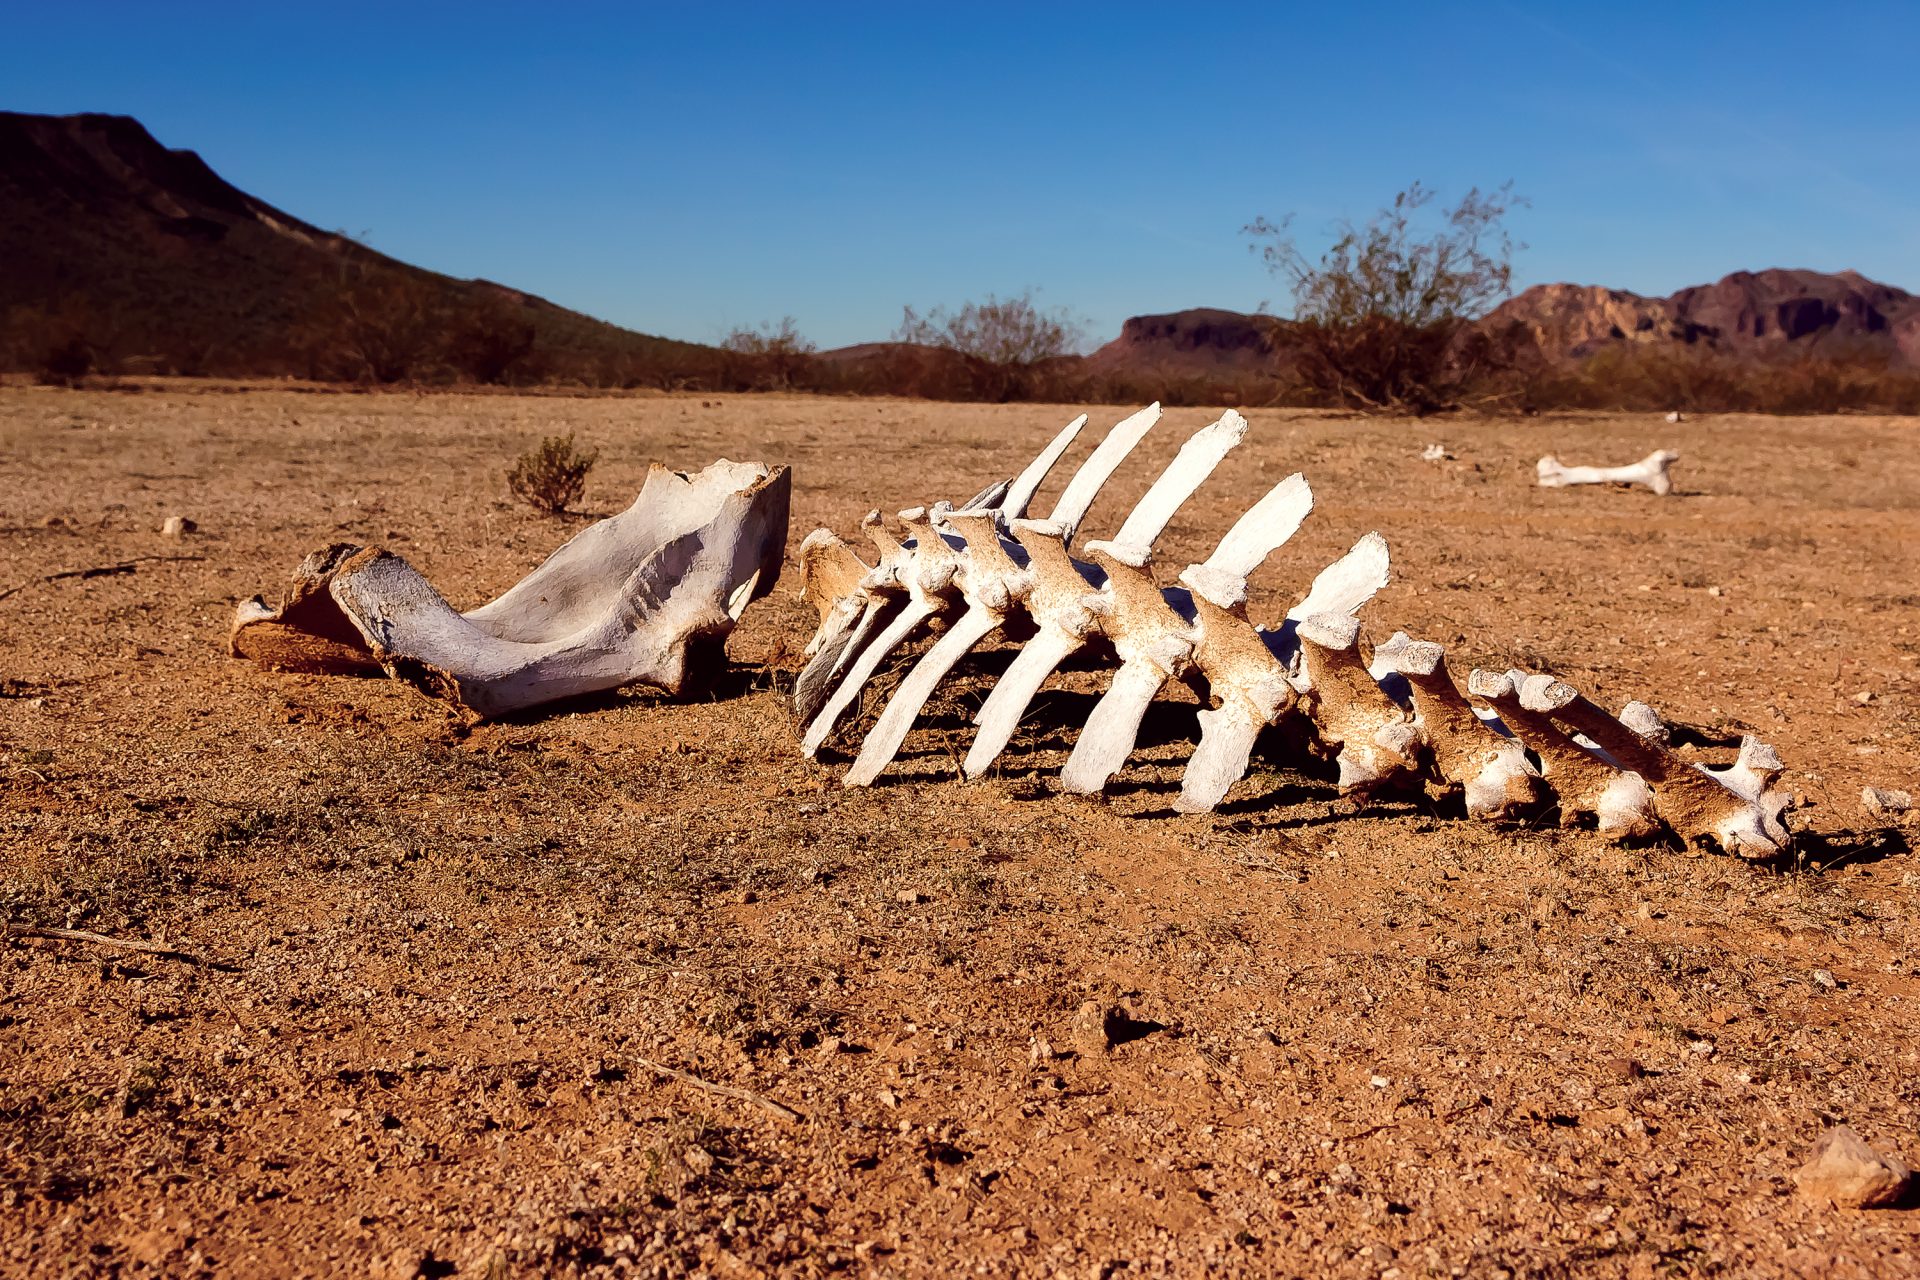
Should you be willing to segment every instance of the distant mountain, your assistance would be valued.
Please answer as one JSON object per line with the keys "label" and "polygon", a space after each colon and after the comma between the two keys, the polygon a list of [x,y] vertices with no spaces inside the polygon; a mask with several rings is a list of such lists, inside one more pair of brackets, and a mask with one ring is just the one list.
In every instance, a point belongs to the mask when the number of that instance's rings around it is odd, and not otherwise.
{"label": "distant mountain", "polygon": [[1214,308],[1196,308],[1168,314],[1136,316],[1124,322],[1120,336],[1085,358],[1088,368],[1101,373],[1145,376],[1162,375],[1191,377],[1240,376],[1270,371],[1285,349],[1286,322],[1265,314],[1246,314]]}
{"label": "distant mountain", "polygon": [[1736,358],[1770,358],[1781,354],[1870,355],[1901,364],[1920,364],[1920,297],[1849,271],[1829,274],[1805,270],[1773,269],[1759,272],[1736,272],[1712,284],[1688,287],[1666,297],[1651,297],[1593,286],[1554,284],[1535,286],[1500,305],[1481,323],[1489,328],[1518,323],[1550,358],[1579,359],[1619,345],[1687,345]]}
{"label": "distant mountain", "polygon": [[[1906,365],[1920,365],[1920,297],[1849,271],[1836,274],[1777,269],[1734,273],[1715,283],[1685,288],[1667,297],[1650,297],[1604,287],[1563,284],[1536,285],[1502,304],[1479,323],[1489,330],[1517,323],[1550,359],[1578,360],[1617,345],[1690,346],[1738,359],[1762,359],[1784,354],[1869,355]],[[1103,374],[1188,377],[1240,377],[1284,367],[1289,349],[1289,321],[1266,315],[1201,308],[1127,319],[1120,336],[1086,358],[1087,368]]]}
{"label": "distant mountain", "polygon": [[[109,115],[46,116],[0,112],[0,368],[43,369],[61,355],[132,371],[397,379],[448,376],[484,381],[564,380],[623,386],[789,387],[957,398],[1161,394],[1228,400],[1270,396],[1289,364],[1291,321],[1206,308],[1129,318],[1118,337],[1093,353],[1012,372],[946,350],[880,342],[803,357],[751,356],[627,331],[502,285],[426,272],[297,218],[227,183],[194,152],[164,148],[137,120]],[[1742,361],[1782,355],[1862,356],[1920,368],[1920,297],[1853,273],[1769,270],[1735,274],[1661,298],[1572,283],[1535,286],[1500,305],[1481,325],[1520,329],[1549,359],[1571,361],[1622,347],[1691,348]]]}
{"label": "distant mountain", "polygon": [[349,347],[412,346],[422,361],[459,354],[426,348],[450,335],[515,343],[530,332],[532,347],[517,354],[548,372],[642,378],[666,367],[691,372],[715,364],[715,349],[629,332],[504,286],[478,280],[459,280],[407,265],[277,209],[228,183],[192,151],[165,149],[136,119],[109,115],[49,116],[0,112],[0,348],[11,334],[15,362],[35,360],[34,345],[72,331],[122,361],[234,374],[351,374],[338,366],[368,353],[340,350],[343,332]]}

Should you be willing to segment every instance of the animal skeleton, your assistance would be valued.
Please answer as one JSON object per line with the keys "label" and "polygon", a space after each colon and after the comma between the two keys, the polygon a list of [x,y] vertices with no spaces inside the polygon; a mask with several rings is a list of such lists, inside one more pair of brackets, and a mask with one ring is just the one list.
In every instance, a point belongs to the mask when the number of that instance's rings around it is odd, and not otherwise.
{"label": "animal skeleton", "polygon": [[230,651],[269,667],[318,672],[385,670],[486,719],[567,697],[644,682],[679,698],[706,687],[729,635],[748,603],[772,590],[782,567],[791,481],[787,469],[722,460],[688,476],[655,464],[630,508],[581,531],[500,598],[462,615],[403,559],[383,550],[338,543],[306,557],[276,609],[257,597],[238,606]]}
{"label": "animal skeleton", "polygon": [[1616,483],[1644,485],[1657,495],[1665,495],[1671,492],[1672,486],[1668,468],[1681,457],[1676,451],[1661,449],[1634,464],[1611,467],[1583,466],[1566,466],[1552,456],[1542,457],[1536,465],[1538,485],[1542,487],[1564,487],[1576,485]]}
{"label": "animal skeleton", "polygon": [[803,594],[821,616],[794,693],[805,756],[814,756],[891,653],[941,621],[945,629],[913,664],[866,735],[844,783],[870,785],[894,758],[929,697],[967,653],[998,631],[1027,637],[973,719],[978,730],[960,768],[969,780],[984,775],[1006,748],[1023,713],[1050,673],[1072,654],[1100,640],[1119,663],[1060,775],[1064,791],[1098,793],[1129,758],[1149,703],[1172,678],[1206,690],[1198,743],[1186,764],[1177,809],[1211,811],[1246,771],[1258,734],[1292,714],[1305,717],[1316,749],[1337,762],[1341,794],[1359,798],[1411,783],[1461,795],[1471,817],[1507,818],[1545,811],[1557,800],[1562,824],[1590,818],[1609,836],[1645,836],[1664,828],[1748,857],[1775,856],[1792,843],[1781,818],[1788,798],[1772,786],[1782,767],[1773,750],[1749,737],[1732,767],[1709,770],[1670,750],[1657,716],[1637,702],[1615,718],[1549,675],[1475,670],[1462,693],[1448,673],[1440,646],[1399,634],[1369,651],[1356,615],[1389,579],[1387,543],[1372,532],[1321,573],[1276,627],[1256,627],[1247,613],[1247,579],[1302,523],[1313,506],[1309,485],[1298,473],[1282,480],[1237,521],[1204,562],[1188,566],[1164,589],[1154,583],[1150,549],[1169,521],[1247,431],[1247,420],[1230,411],[1191,437],[1110,539],[1087,542],[1078,558],[1069,549],[1094,496],[1161,414],[1157,404],[1118,423],[1075,473],[1047,519],[1028,519],[1026,507],[1087,419],[1071,422],[1013,481],[994,486],[957,510],[945,503],[900,512],[910,538],[896,538],[876,510],[862,522],[880,554],[871,566],[827,529],[811,533],[802,545]]}

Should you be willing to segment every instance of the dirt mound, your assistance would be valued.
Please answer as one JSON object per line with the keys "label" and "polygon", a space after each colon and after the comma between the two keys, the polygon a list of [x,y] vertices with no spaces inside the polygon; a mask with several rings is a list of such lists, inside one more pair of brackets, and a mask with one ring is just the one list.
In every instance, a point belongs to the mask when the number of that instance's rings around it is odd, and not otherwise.
{"label": "dirt mound", "polygon": [[504,310],[504,324],[531,327],[550,367],[582,372],[602,364],[709,366],[718,355],[710,349],[631,333],[501,285],[456,279],[412,267],[307,223],[229,184],[193,151],[167,149],[133,118],[98,114],[51,116],[0,112],[0,333],[0,367],[33,367],[49,344],[78,339],[95,354],[95,365],[228,374],[316,375],[316,319],[337,308],[350,285],[363,318],[375,297],[391,308],[404,306],[450,332],[479,308]]}
{"label": "dirt mound", "polygon": [[1620,344],[1676,344],[1698,346],[1738,358],[1769,358],[1780,354],[1873,355],[1904,363],[1920,362],[1920,298],[1850,271],[1832,274],[1803,270],[1772,269],[1759,272],[1736,272],[1715,283],[1684,288],[1667,297],[1650,297],[1594,286],[1555,284],[1535,286],[1501,305],[1483,323],[1491,328],[1519,324],[1547,355],[1579,359]]}

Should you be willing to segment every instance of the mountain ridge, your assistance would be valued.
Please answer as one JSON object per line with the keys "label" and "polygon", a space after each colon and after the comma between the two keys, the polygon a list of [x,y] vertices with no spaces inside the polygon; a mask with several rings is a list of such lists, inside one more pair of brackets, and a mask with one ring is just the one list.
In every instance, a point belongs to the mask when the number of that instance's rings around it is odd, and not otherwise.
{"label": "mountain ridge", "polygon": [[[493,280],[452,278],[388,257],[340,233],[324,230],[228,183],[196,151],[167,148],[133,117],[95,113],[55,116],[0,111],[0,361],[33,368],[63,341],[151,371],[401,380],[438,361],[481,381],[577,380],[602,385],[758,385],[737,356],[717,348],[626,330]],[[1618,348],[1694,349],[1745,362],[1808,354],[1920,367],[1920,297],[1859,273],[1769,268],[1653,296],[1596,285],[1540,283],[1506,300],[1476,324],[1485,334],[1517,335],[1546,361],[1572,364]],[[1198,307],[1128,318],[1115,338],[1088,354],[1045,362],[1057,386],[1074,376],[1142,386],[1158,379],[1226,390],[1284,376],[1294,351],[1291,321],[1265,314]],[[822,389],[887,389],[890,382],[926,395],[992,394],[1005,378],[958,354],[878,341],[821,352],[807,367]],[[801,385],[783,368],[778,385]]]}

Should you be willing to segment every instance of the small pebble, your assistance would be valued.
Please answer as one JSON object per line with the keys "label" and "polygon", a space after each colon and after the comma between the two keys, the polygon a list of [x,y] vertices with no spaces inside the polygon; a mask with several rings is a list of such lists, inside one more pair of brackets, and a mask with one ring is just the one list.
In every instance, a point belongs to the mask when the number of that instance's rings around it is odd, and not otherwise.
{"label": "small pebble", "polygon": [[1080,1005],[1071,1023],[1070,1038],[1075,1048],[1084,1058],[1104,1058],[1112,1048],[1111,1028],[1113,1021],[1113,1011],[1096,1000],[1087,1000]]}

